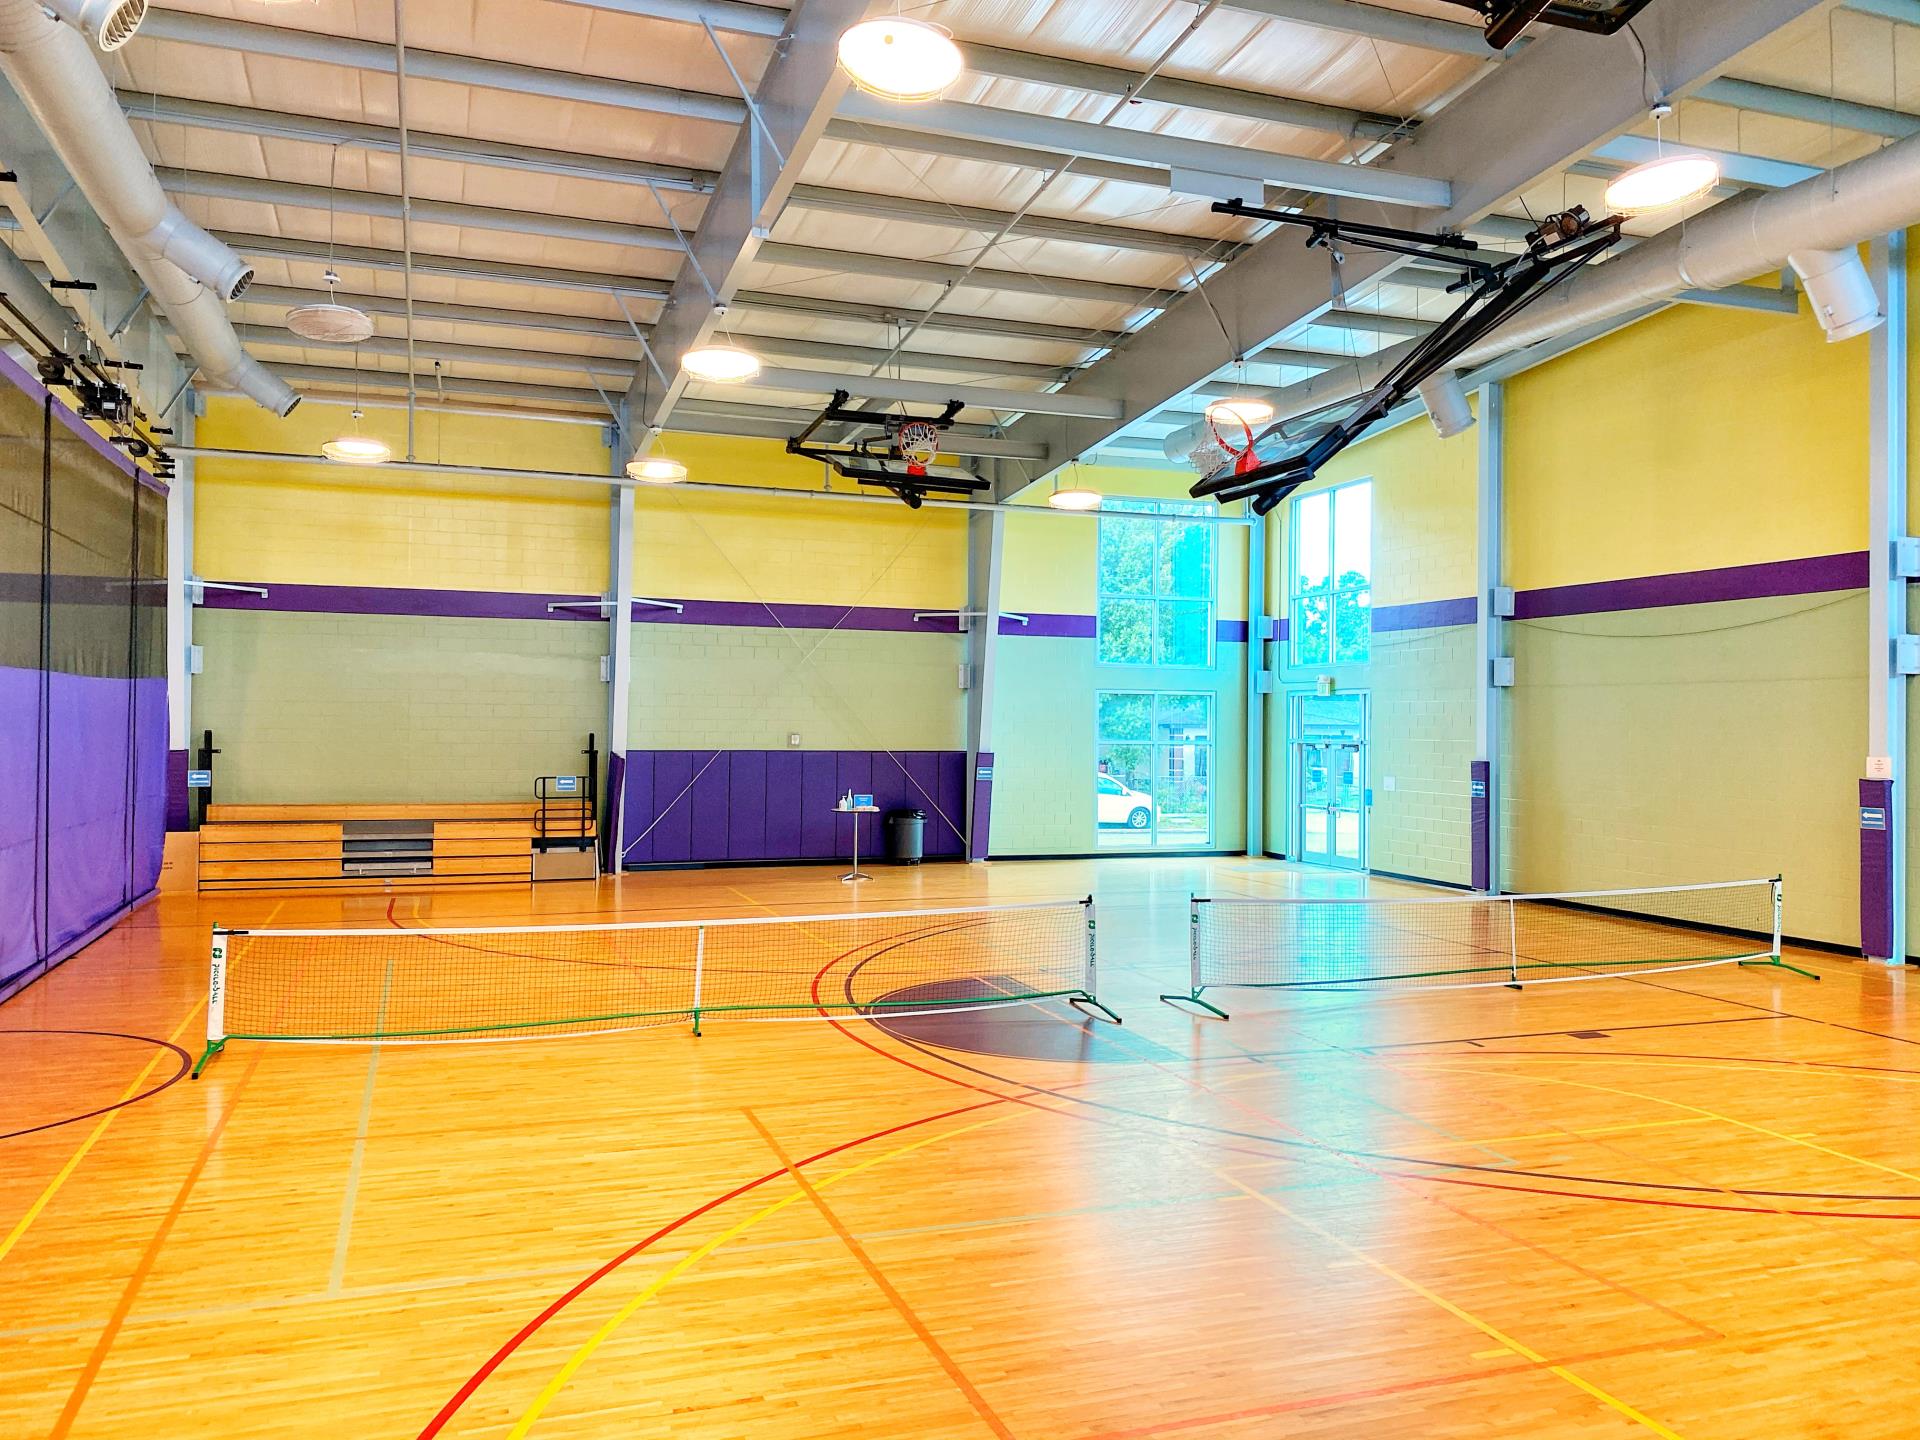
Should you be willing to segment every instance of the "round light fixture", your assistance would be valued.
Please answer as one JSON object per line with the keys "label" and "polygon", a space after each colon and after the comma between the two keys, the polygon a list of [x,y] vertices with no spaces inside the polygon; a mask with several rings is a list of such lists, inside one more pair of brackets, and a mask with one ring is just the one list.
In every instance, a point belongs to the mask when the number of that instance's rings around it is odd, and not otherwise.
{"label": "round light fixture", "polygon": [[[321,444],[321,452],[328,460],[340,463],[360,465],[374,465],[386,463],[392,459],[392,449],[384,440],[351,431]],[[363,417],[363,413],[356,407],[351,413],[356,425]]]}
{"label": "round light fixture", "polygon": [[1695,152],[1663,156],[1625,171],[1609,183],[1605,192],[1605,203],[1614,213],[1632,216],[1645,215],[1702,198],[1711,192],[1720,180],[1720,167],[1715,159]]}
{"label": "round light fixture", "polygon": [[1252,427],[1270,422],[1275,414],[1273,405],[1265,399],[1249,396],[1233,396],[1212,401],[1206,408],[1206,417],[1215,424],[1228,424]]}
{"label": "round light fixture", "polygon": [[681,358],[682,367],[697,378],[722,383],[738,383],[756,376],[761,368],[761,361],[749,351],[731,344],[707,344],[688,350]]}
{"label": "round light fixture", "polygon": [[864,20],[844,30],[838,45],[838,60],[858,89],[896,102],[919,102],[934,99],[955,82],[966,66],[962,53],[945,27],[895,15]]}
{"label": "round light fixture", "polygon": [[1081,512],[1099,510],[1102,503],[1102,497],[1098,491],[1076,486],[1068,489],[1056,489],[1049,494],[1048,503],[1050,507],[1064,511]]}
{"label": "round light fixture", "polygon": [[664,485],[678,483],[685,480],[688,475],[688,467],[683,463],[660,454],[632,459],[624,467],[628,477],[644,483]]}

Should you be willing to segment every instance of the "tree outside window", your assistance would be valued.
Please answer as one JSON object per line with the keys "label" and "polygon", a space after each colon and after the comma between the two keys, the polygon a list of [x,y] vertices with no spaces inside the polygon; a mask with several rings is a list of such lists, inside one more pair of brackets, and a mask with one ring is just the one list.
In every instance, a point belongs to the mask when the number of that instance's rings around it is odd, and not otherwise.
{"label": "tree outside window", "polygon": [[1208,666],[1212,660],[1214,527],[1210,523],[1129,518],[1133,515],[1207,515],[1206,503],[1109,498],[1103,505],[1099,526],[1098,587],[1098,659],[1101,664]]}
{"label": "tree outside window", "polygon": [[1369,659],[1371,626],[1371,482],[1361,481],[1297,497],[1293,503],[1288,617],[1292,663],[1298,666],[1362,663]]}

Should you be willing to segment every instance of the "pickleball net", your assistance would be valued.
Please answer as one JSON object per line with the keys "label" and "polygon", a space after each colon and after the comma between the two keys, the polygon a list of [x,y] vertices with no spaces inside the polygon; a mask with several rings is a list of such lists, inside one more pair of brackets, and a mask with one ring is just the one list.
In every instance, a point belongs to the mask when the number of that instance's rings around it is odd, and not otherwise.
{"label": "pickleball net", "polygon": [[1781,960],[1782,881],[1776,878],[1678,886],[1538,894],[1387,897],[1193,897],[1190,906],[1190,990],[1160,998],[1190,1003],[1224,1017],[1225,1012],[1202,996],[1223,989],[1299,990],[1437,989],[1532,985],[1643,975],[1713,966],[1766,964],[1810,974]]}
{"label": "pickleball net", "polygon": [[948,1013],[1060,999],[1117,1019],[1097,998],[1093,902],[1083,901],[825,915],[572,925],[405,929],[214,929],[206,1048],[195,1074],[230,1040],[413,1043],[519,1039],[609,1032],[717,1020],[796,1020]]}

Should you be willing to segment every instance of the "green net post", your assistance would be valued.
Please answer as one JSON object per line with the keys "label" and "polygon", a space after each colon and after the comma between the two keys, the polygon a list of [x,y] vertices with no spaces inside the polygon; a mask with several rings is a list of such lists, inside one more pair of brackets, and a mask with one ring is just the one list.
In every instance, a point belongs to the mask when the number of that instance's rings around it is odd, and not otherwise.
{"label": "green net post", "polygon": [[225,1017],[226,979],[229,939],[233,933],[216,925],[212,929],[210,953],[209,987],[207,1003],[207,1041],[205,1049],[192,1070],[192,1078],[196,1079],[226,1043]]}
{"label": "green net post", "polygon": [[1165,993],[1158,997],[1162,1002],[1191,1004],[1222,1019],[1230,1018],[1224,1010],[1202,999],[1200,921],[1200,907],[1208,898],[1189,895],[1189,936],[1190,988],[1188,993]]}
{"label": "green net post", "polygon": [[1763,960],[1739,962],[1742,967],[1753,965],[1764,965],[1789,970],[1804,977],[1818,981],[1821,977],[1816,973],[1802,967],[1785,962],[1783,958],[1783,877],[1775,876],[1771,883],[1772,921],[1771,948],[1769,955]]}

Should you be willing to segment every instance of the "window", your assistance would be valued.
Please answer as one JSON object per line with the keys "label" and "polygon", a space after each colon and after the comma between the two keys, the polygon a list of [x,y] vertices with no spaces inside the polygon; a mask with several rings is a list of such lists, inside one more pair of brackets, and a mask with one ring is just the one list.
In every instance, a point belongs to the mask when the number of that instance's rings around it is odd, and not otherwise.
{"label": "window", "polygon": [[1099,848],[1201,847],[1211,838],[1211,694],[1100,692],[1097,697],[1096,826]]}
{"label": "window", "polygon": [[1359,481],[1295,498],[1293,502],[1288,614],[1292,663],[1299,666],[1360,663],[1369,659],[1371,608],[1371,482]]}
{"label": "window", "polygon": [[1101,664],[1208,666],[1212,662],[1214,525],[1201,521],[1128,518],[1133,515],[1208,515],[1206,502],[1109,499],[1104,503],[1099,524],[1098,589],[1098,659]]}

